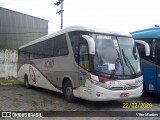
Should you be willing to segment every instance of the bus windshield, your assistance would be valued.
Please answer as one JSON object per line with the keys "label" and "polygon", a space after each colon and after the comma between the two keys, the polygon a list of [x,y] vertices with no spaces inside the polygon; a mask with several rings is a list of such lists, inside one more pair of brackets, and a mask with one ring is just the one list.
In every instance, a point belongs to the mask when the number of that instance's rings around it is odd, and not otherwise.
{"label": "bus windshield", "polygon": [[131,75],[135,75],[141,72],[140,69],[140,60],[138,52],[134,42],[133,38],[127,37],[121,37],[108,35],[92,33],[90,35],[92,36],[95,41],[96,50],[95,51],[95,55],[93,61],[95,71],[99,72],[113,76],[117,75],[119,76],[123,75],[123,76],[127,75],[127,76]]}

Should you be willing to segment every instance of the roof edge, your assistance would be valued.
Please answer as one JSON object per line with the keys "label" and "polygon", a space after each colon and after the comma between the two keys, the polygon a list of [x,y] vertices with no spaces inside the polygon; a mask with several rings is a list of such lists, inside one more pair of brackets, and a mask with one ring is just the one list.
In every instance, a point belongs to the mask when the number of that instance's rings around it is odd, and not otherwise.
{"label": "roof edge", "polygon": [[13,10],[7,8],[1,7],[0,8],[10,11],[21,14],[35,18],[43,20],[48,22],[50,21],[42,18],[41,18],[30,15],[23,13]]}

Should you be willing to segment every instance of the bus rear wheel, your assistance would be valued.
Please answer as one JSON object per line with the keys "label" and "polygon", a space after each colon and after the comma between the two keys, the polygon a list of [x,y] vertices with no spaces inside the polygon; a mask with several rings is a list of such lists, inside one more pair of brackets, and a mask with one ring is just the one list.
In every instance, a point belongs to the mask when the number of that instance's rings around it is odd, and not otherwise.
{"label": "bus rear wheel", "polygon": [[24,77],[24,84],[27,89],[31,88],[30,87],[28,80],[28,76],[26,74]]}
{"label": "bus rear wheel", "polygon": [[65,99],[69,102],[74,102],[75,100],[75,98],[73,94],[73,89],[71,81],[67,81],[64,86],[64,93]]}

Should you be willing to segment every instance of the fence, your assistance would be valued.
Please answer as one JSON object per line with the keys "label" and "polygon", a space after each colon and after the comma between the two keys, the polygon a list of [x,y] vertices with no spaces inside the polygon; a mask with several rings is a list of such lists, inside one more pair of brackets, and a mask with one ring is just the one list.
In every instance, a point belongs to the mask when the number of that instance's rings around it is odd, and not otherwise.
{"label": "fence", "polygon": [[1,49],[0,52],[0,78],[6,79],[10,79],[17,78],[17,66],[18,54],[16,50],[6,49]]}

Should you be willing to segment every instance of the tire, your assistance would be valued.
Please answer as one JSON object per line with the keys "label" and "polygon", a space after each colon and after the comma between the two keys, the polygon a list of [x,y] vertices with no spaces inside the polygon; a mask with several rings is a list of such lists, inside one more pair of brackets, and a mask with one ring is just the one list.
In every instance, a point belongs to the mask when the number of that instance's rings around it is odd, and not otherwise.
{"label": "tire", "polygon": [[26,74],[24,77],[24,84],[27,89],[31,88],[30,87],[28,80],[28,76]]}
{"label": "tire", "polygon": [[73,94],[73,89],[71,81],[67,81],[64,86],[64,90],[63,88],[64,92],[65,99],[69,102],[75,102],[75,98]]}

